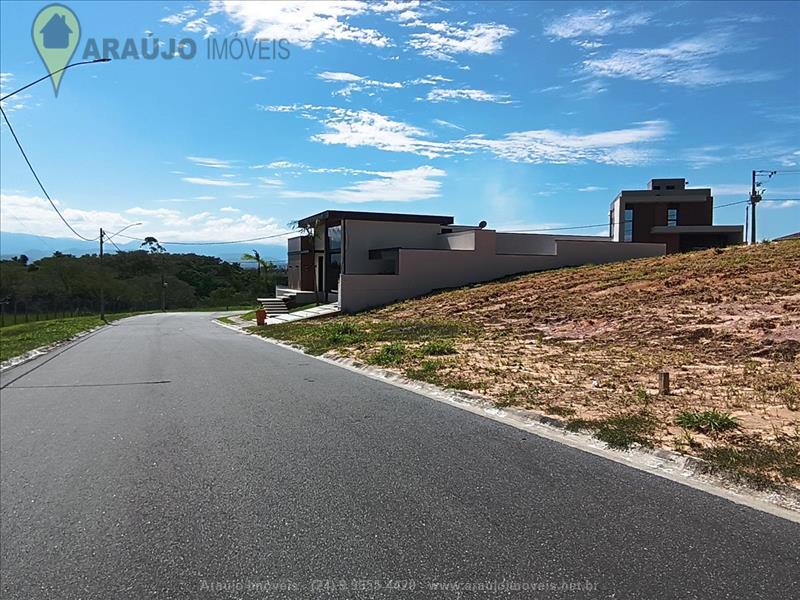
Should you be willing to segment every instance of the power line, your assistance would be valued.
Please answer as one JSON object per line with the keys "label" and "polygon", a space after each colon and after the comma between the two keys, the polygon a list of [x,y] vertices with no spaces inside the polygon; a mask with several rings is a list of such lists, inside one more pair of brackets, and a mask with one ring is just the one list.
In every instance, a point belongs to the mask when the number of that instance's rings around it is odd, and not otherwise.
{"label": "power line", "polygon": [[536,232],[557,231],[568,230],[583,229],[601,227],[605,227],[609,225],[609,223],[600,223],[602,224],[585,225],[565,227],[544,228],[540,229],[518,230],[512,230],[508,233],[525,233]]}
{"label": "power line", "polygon": [[99,238],[90,239],[77,232],[61,213],[53,201],[42,183],[23,148],[4,110],[0,107],[0,111],[16,143],[30,170],[43,193],[59,217],[74,235],[83,240],[90,242],[97,241]]}
{"label": "power line", "polygon": [[[196,246],[219,245],[235,244],[251,242],[280,237],[299,231],[298,229],[290,231],[264,236],[240,240],[209,242],[197,242],[159,241],[160,244],[165,245],[179,245]],[[127,239],[143,242],[146,240],[144,239],[130,236],[123,234],[116,234]]]}
{"label": "power line", "polygon": [[742,204],[751,202],[748,200],[741,200],[743,201],[739,201],[728,203],[726,204],[713,207],[714,210],[721,208]]}
{"label": "power line", "polygon": [[115,247],[118,252],[123,252],[117,245],[110,237],[105,236],[105,240],[109,242]]}

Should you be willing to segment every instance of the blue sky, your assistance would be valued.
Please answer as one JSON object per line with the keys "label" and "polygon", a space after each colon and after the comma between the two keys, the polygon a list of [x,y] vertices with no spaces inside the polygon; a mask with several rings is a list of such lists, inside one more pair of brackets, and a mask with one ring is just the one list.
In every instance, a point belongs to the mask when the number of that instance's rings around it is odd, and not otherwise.
{"label": "blue sky", "polygon": [[[610,203],[620,189],[641,189],[651,177],[687,177],[691,186],[713,186],[717,205],[747,199],[751,168],[800,171],[800,4],[787,2],[623,3],[408,2],[384,2],[66,3],[79,17],[83,34],[74,60],[79,60],[89,38],[133,38],[138,45],[192,38],[198,50],[194,58],[123,59],[71,69],[64,77],[57,99],[48,83],[41,84],[5,102],[3,106],[52,196],[80,232],[87,234],[141,220],[137,233],[172,240],[232,240],[280,233],[289,221],[329,208],[455,215],[459,224],[487,220],[491,228],[526,229],[604,223]],[[63,237],[69,233],[45,203],[4,125],[1,138],[2,230]],[[45,3],[4,1],[0,5],[2,90],[6,93],[46,73],[31,41],[31,22]],[[258,38],[288,40],[289,58],[208,59],[207,43]],[[760,237],[772,237],[800,229],[800,201],[762,203],[759,213]],[[800,175],[786,173],[768,182],[765,199],[800,199]],[[716,223],[744,223],[744,204],[716,210]]]}

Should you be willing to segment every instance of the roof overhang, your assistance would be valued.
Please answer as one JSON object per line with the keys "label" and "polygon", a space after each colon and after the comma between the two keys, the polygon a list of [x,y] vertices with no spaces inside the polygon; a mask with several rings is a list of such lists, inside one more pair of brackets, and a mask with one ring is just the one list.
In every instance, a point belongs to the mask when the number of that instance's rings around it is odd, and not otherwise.
{"label": "roof overhang", "polygon": [[650,203],[670,203],[705,202],[712,197],[712,192],[710,188],[691,188],[693,189],[673,190],[625,190],[621,192],[617,199],[620,199],[627,204]]}
{"label": "roof overhang", "polygon": [[317,221],[340,220],[352,220],[386,222],[423,223],[445,225],[450,225],[454,223],[454,218],[450,216],[410,214],[398,213],[388,213],[357,211],[350,211],[328,210],[302,219],[297,222],[300,227],[306,227],[313,226]]}
{"label": "roof overhang", "polygon": [[696,226],[654,226],[651,230],[651,234],[706,234],[710,233],[731,234],[743,234],[744,227],[740,225],[700,225]]}

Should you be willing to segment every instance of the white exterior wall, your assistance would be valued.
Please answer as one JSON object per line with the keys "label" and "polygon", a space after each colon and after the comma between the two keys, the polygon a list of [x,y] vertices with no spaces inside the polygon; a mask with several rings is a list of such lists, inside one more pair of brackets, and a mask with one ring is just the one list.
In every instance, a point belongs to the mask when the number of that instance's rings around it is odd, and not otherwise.
{"label": "white exterior wall", "polygon": [[[617,243],[610,241],[600,241],[552,237],[548,242],[555,246],[553,254],[496,254],[495,232],[490,230],[474,230],[475,250],[400,249],[396,275],[343,274],[341,280],[340,307],[345,312],[353,312],[403,299],[425,294],[437,289],[452,288],[474,283],[489,281],[515,274],[571,266],[606,263],[631,259],[665,255],[666,247],[662,244]],[[533,240],[534,244],[544,243],[544,240]]]}
{"label": "white exterior wall", "polygon": [[623,240],[623,226],[624,204],[620,195],[614,202],[612,206],[613,223],[612,232],[612,240],[615,242],[619,242]]}

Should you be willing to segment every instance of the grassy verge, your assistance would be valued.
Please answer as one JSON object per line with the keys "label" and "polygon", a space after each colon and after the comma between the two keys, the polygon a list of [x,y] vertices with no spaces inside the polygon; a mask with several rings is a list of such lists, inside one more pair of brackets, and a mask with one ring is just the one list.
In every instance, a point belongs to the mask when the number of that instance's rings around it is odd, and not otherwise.
{"label": "grassy verge", "polygon": [[[25,353],[33,349],[69,339],[80,333],[104,324],[98,316],[84,316],[33,322],[7,326],[0,330],[0,362]],[[109,322],[142,313],[122,313],[106,316]]]}
{"label": "grassy verge", "polygon": [[[4,361],[37,348],[66,340],[78,334],[103,324],[99,316],[94,315],[35,321],[10,325],[0,328],[0,362]],[[141,312],[129,312],[106,315],[109,322],[136,315],[151,314],[157,311],[143,311]],[[180,309],[167,312],[214,312],[226,310],[225,308],[199,308],[195,309]]]}

